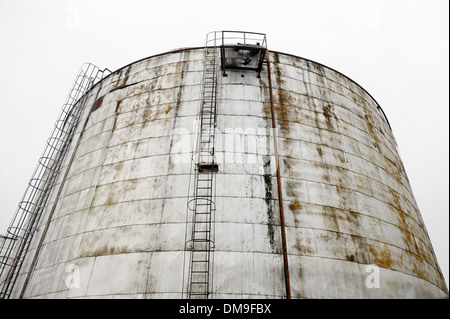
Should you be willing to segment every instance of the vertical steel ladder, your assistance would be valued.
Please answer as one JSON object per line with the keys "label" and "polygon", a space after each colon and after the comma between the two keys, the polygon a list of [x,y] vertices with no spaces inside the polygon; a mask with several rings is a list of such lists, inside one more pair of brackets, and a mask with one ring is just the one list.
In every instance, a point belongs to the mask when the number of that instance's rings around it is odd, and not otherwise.
{"label": "vertical steel ladder", "polygon": [[199,129],[196,154],[195,159],[196,165],[194,185],[194,198],[190,201],[189,208],[193,213],[191,238],[188,244],[191,251],[188,294],[188,297],[192,299],[207,299],[210,291],[211,275],[211,252],[214,245],[211,236],[213,216],[215,210],[214,195],[214,175],[217,171],[217,165],[215,162],[214,149],[216,122],[217,69],[217,50],[215,45],[209,47],[207,42],[204,57],[204,69],[203,74],[202,97],[199,118]]}
{"label": "vertical steel ladder", "polygon": [[82,105],[76,102],[93,86],[95,82],[101,79],[108,70],[106,69],[102,71],[90,63],[86,63],[82,67],[74,82],[61,112],[56,122],[46,146],[15,214],[7,232],[7,236],[0,247],[0,299],[6,299],[10,297],[15,285],[34,235],[38,227],[41,216],[47,204],[48,199],[55,184],[65,156],[68,150],[82,112]]}

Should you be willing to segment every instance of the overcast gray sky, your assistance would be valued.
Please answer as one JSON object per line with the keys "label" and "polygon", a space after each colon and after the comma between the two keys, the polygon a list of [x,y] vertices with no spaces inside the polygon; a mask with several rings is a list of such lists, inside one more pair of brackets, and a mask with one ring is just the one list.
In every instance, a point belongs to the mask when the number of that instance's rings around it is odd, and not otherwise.
{"label": "overcast gray sky", "polygon": [[81,65],[88,62],[114,70],[141,58],[182,47],[203,46],[206,33],[216,30],[242,30],[266,33],[269,49],[293,54],[322,63],[347,75],[366,89],[379,103],[390,121],[411,184],[448,286],[449,277],[449,0],[443,0],[262,0],[190,1],[86,0],[0,0],[0,125],[0,233],[4,233],[23,194],[74,79]]}

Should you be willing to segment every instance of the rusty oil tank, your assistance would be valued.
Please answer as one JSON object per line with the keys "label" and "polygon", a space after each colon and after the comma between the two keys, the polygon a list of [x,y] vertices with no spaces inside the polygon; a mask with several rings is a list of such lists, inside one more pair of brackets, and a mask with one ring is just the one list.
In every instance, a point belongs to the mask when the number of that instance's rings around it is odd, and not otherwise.
{"label": "rusty oil tank", "polygon": [[[206,47],[181,49],[149,57],[125,66],[100,80],[77,101],[80,115],[61,166],[22,264],[6,297],[17,298],[446,298],[448,292],[401,160],[393,134],[383,110],[367,91],[343,74],[319,63],[293,55],[267,50],[265,39],[251,41],[262,34],[238,33],[241,40],[225,42],[227,33],[215,32]],[[202,156],[202,144],[212,133],[215,143],[208,150],[209,160]],[[208,72],[213,72],[212,97],[208,95]],[[10,272],[3,273],[2,284],[11,279]],[[206,109],[209,102],[215,109]]]}

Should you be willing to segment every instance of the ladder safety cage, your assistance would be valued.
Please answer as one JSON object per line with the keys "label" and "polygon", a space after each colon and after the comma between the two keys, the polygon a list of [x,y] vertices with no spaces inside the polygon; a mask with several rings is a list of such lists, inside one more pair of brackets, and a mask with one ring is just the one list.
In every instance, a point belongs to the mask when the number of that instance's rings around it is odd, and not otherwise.
{"label": "ladder safety cage", "polygon": [[0,245],[0,298],[5,299],[9,298],[14,287],[26,254],[34,234],[39,224],[39,221],[55,182],[73,136],[82,112],[82,103],[77,103],[85,93],[99,81],[111,72],[107,69],[101,70],[93,64],[84,63],[74,82],[51,133],[44,150],[15,213],[5,236],[1,236],[3,239]]}
{"label": "ladder safety cage", "polygon": [[203,72],[200,110],[198,115],[199,119],[199,126],[194,154],[192,158],[195,168],[193,198],[188,201],[188,210],[192,215],[190,239],[186,243],[185,248],[190,251],[188,283],[187,291],[189,299],[207,299],[209,295],[212,281],[211,264],[214,246],[213,235],[213,227],[215,208],[214,198],[215,194],[215,175],[218,171],[218,166],[215,161],[215,142],[217,94],[217,72],[218,66],[216,33],[212,32],[207,35],[203,61],[204,65]]}

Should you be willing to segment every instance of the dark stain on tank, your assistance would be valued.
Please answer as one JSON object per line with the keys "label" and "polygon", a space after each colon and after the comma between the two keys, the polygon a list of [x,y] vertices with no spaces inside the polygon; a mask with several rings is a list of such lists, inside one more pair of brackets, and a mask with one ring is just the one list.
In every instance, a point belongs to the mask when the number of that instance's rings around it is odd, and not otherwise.
{"label": "dark stain on tank", "polygon": [[392,268],[393,262],[392,256],[388,246],[387,244],[381,243],[378,244],[375,242],[368,244],[368,249],[373,263],[380,267],[387,268]]}
{"label": "dark stain on tank", "polygon": [[[168,106],[165,111],[166,118],[165,123],[167,123],[169,119],[168,117],[170,112],[174,109],[172,132],[175,130],[178,118],[178,114],[181,106],[183,92],[184,84],[184,79],[186,70],[186,66],[182,61],[178,62],[176,67],[177,71],[181,71],[178,76],[175,77],[174,82],[174,86],[178,87],[178,90],[175,104],[171,103]],[[169,172],[174,168],[174,164],[170,155],[168,158],[169,163],[168,164]],[[171,153],[174,143],[174,137],[178,142],[178,135],[172,135],[172,138],[170,140],[170,146]],[[187,57],[186,60],[190,60]]]}
{"label": "dark stain on tank", "polygon": [[400,196],[394,191],[390,190],[392,196],[394,200],[394,204],[390,204],[395,206],[397,214],[396,213],[397,219],[397,223],[400,229],[402,236],[402,238],[407,250],[415,254],[417,254],[421,251],[417,244],[415,237],[412,233],[411,227],[410,227],[407,219],[409,218],[402,208]]}
{"label": "dark stain on tank", "polygon": [[323,212],[320,214],[323,224],[328,230],[339,231],[339,225],[338,221],[339,211],[335,208],[328,206],[323,206]]}
{"label": "dark stain on tank", "polygon": [[[121,69],[118,74],[118,79],[115,86],[109,91],[112,92],[121,89],[131,85],[127,84],[129,77],[130,72],[131,70],[131,66],[125,69]],[[122,76],[123,73],[123,78]]]}
{"label": "dark stain on tank", "polygon": [[272,196],[273,189],[272,180],[271,167],[270,156],[266,156],[264,160],[264,164],[263,165],[264,169],[264,173],[263,177],[265,186],[265,200],[267,212],[268,220],[268,232],[269,242],[274,253],[276,250],[274,235],[275,231],[273,206],[272,204],[273,194]]}
{"label": "dark stain on tank", "polygon": [[297,201],[294,202],[289,205],[290,210],[294,212],[296,212],[300,211],[301,207],[302,207],[300,203]]}
{"label": "dark stain on tank", "polygon": [[292,98],[287,91],[283,89],[285,81],[282,78],[281,71],[279,65],[279,57],[276,52],[274,55],[274,63],[272,63],[275,75],[275,79],[277,86],[277,91],[276,89],[278,100],[278,104],[276,108],[277,121],[280,127],[280,131],[286,135],[284,136],[289,136],[290,126],[289,117],[288,113],[288,109],[289,105],[292,105]]}
{"label": "dark stain on tank", "polygon": [[370,255],[367,247],[368,247],[367,239],[365,237],[359,236],[351,235],[353,243],[355,248],[355,252],[353,256],[353,261],[364,264],[370,264]]}
{"label": "dark stain on tank", "polygon": [[122,101],[123,100],[118,100],[120,101],[117,101],[115,112],[115,117],[112,129],[112,132],[114,132],[116,128],[117,119],[119,114],[120,105]]}
{"label": "dark stain on tank", "polygon": [[104,96],[103,96],[99,98],[95,101],[95,102],[92,108],[91,112],[93,112],[97,110],[97,109],[101,107],[103,102]]}
{"label": "dark stain on tank", "polygon": [[335,118],[335,115],[333,111],[332,110],[332,105],[327,103],[327,104],[323,106],[323,115],[325,116],[326,122],[328,129],[332,130],[334,126],[332,120],[332,118]]}
{"label": "dark stain on tank", "polygon": [[372,123],[374,123],[374,120],[372,114],[366,108],[362,107],[362,108],[364,112],[364,117],[366,121],[368,132],[373,140],[372,143],[374,147],[378,150],[380,154],[382,154],[382,150],[380,146],[381,141],[380,140],[378,136],[378,131],[374,126]]}
{"label": "dark stain on tank", "polygon": [[316,149],[319,155],[319,156],[323,158],[323,152],[320,146],[317,146]]}

